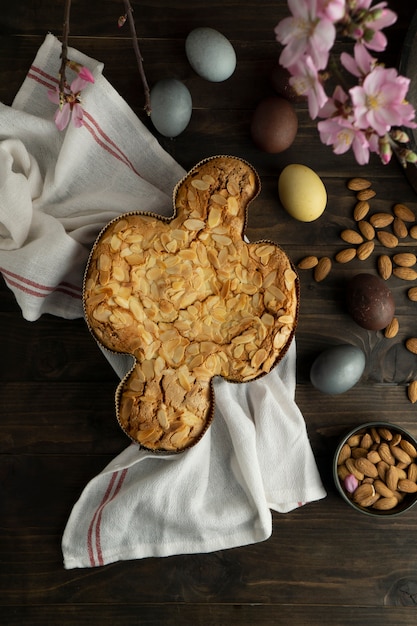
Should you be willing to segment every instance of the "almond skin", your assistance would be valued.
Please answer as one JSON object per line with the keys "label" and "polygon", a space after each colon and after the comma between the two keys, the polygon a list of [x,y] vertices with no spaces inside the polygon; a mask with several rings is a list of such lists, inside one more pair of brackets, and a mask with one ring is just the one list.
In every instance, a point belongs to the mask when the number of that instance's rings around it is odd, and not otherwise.
{"label": "almond skin", "polygon": [[377,261],[378,271],[380,275],[383,280],[387,280],[391,277],[392,273],[392,261],[388,255],[383,254],[379,256]]}
{"label": "almond skin", "polygon": [[392,228],[394,233],[398,238],[402,239],[406,238],[408,234],[408,230],[404,220],[396,216],[392,224]]}
{"label": "almond skin", "polygon": [[417,354],[417,338],[410,338],[406,340],[405,345],[408,351],[412,352],[413,354]]}
{"label": "almond skin", "polygon": [[415,254],[411,253],[398,253],[393,256],[393,259],[394,263],[402,267],[411,267],[416,264],[417,260],[417,258]]}
{"label": "almond skin", "polygon": [[365,189],[364,189],[357,192],[356,196],[359,201],[363,200],[364,201],[368,200],[374,197],[375,197],[376,193],[373,189],[369,188]]}
{"label": "almond skin", "polygon": [[406,493],[416,493],[417,491],[417,484],[414,482],[408,479],[403,479],[398,481],[398,491]]}
{"label": "almond skin", "polygon": [[357,225],[359,230],[364,238],[369,241],[374,239],[375,235],[375,230],[374,228],[368,221],[364,220],[360,220]]}
{"label": "almond skin", "polygon": [[404,439],[402,439],[400,443],[400,447],[413,459],[417,459],[417,451],[414,445],[412,444],[408,441]]}
{"label": "almond skin", "polygon": [[373,227],[378,228],[383,228],[389,225],[393,222],[394,218],[391,214],[382,212],[380,212],[372,215],[369,219],[369,221]]}
{"label": "almond skin", "polygon": [[378,510],[390,510],[396,507],[398,503],[397,497],[393,496],[388,498],[382,497],[374,503],[373,508],[377,509]]}
{"label": "almond skin", "polygon": [[347,248],[342,250],[335,255],[335,260],[339,263],[345,263],[349,262],[354,259],[357,253],[355,248]]}
{"label": "almond skin", "polygon": [[353,191],[359,191],[370,188],[372,183],[368,180],[364,178],[360,177],[354,177],[350,179],[349,179],[347,183],[348,190],[349,189]]}
{"label": "almond skin", "polygon": [[398,239],[394,234],[387,231],[380,231],[378,232],[377,233],[377,237],[380,243],[385,247],[390,248],[394,248],[398,246]]}
{"label": "almond skin", "polygon": [[332,265],[331,259],[328,257],[321,257],[318,262],[318,263],[314,269],[314,278],[316,282],[320,282],[326,278],[330,272]]}
{"label": "almond skin", "polygon": [[412,281],[417,279],[417,271],[411,268],[407,267],[395,267],[393,270],[393,274],[397,277],[403,280],[410,280]]}
{"label": "almond skin", "polygon": [[297,266],[300,269],[311,269],[315,267],[318,263],[318,259],[317,257],[313,255],[309,255],[300,260]]}
{"label": "almond skin", "polygon": [[358,246],[357,251],[357,257],[362,261],[367,259],[373,253],[375,246],[374,242],[372,241],[366,241]]}
{"label": "almond skin", "polygon": [[344,229],[340,234],[341,239],[347,243],[354,244],[361,244],[364,240],[362,235],[356,231],[352,229]]}
{"label": "almond skin", "polygon": [[399,218],[406,222],[411,222],[415,221],[415,216],[413,212],[410,208],[405,205],[401,203],[398,203],[394,205],[393,210],[394,215]]}
{"label": "almond skin", "polygon": [[[368,202],[369,201],[359,201],[355,206],[354,208],[353,215],[355,221],[359,221],[365,218],[369,212],[370,206]],[[416,234],[416,239],[417,237],[417,232]]]}
{"label": "almond skin", "polygon": [[386,328],[384,333],[385,337],[389,339],[393,338],[398,334],[399,328],[399,324],[398,320],[395,316]]}

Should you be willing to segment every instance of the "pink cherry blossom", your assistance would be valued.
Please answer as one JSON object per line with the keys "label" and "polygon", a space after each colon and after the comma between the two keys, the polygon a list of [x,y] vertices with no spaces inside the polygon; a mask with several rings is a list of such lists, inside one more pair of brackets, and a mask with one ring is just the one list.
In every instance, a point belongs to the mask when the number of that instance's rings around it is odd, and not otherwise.
{"label": "pink cherry blossom", "polygon": [[331,20],[319,17],[316,11],[316,0],[288,0],[288,5],[293,16],[285,18],[276,26],[275,31],[276,38],[284,47],[279,60],[282,66],[287,68],[294,64],[304,56],[310,56],[313,60],[314,65],[319,69],[325,68],[328,62],[329,52],[335,41],[336,29]]}
{"label": "pink cherry blossom", "polygon": [[55,114],[54,119],[57,128],[62,131],[66,128],[71,119],[75,127],[80,128],[83,124],[83,110],[80,97],[81,91],[85,88],[88,83],[94,82],[94,78],[88,68],[82,67],[79,73],[68,88],[66,85],[63,96],[63,103],[61,100],[59,86],[54,90],[48,90],[48,96],[49,100],[54,103],[60,105]]}
{"label": "pink cherry blossom", "polygon": [[[398,74],[395,69],[386,69],[371,52],[384,50],[387,44],[386,35],[381,31],[396,21],[397,15],[388,9],[385,1],[372,5],[372,0],[287,0],[291,16],[283,19],[275,28],[276,39],[283,45],[279,61],[290,73],[289,83],[298,94],[306,96],[311,119],[321,118],[317,125],[321,141],[332,148],[335,154],[343,154],[351,148],[359,165],[368,163],[371,153],[378,154],[383,164],[389,163],[394,149],[402,164],[417,162],[417,155],[403,144],[410,142],[402,127],[416,128],[414,107],[406,100],[410,80]],[[343,51],[338,59],[352,85],[336,85],[331,98],[326,94],[325,84],[332,76],[333,65],[328,62],[335,42],[336,33],[354,40],[353,55]]]}
{"label": "pink cherry blossom", "polygon": [[296,64],[290,66],[289,70],[292,76],[288,81],[298,95],[304,95],[308,97],[309,114],[312,120],[316,118],[320,109],[324,106],[328,99],[322,84],[317,70],[311,57],[306,56],[302,63],[301,60]]}
{"label": "pink cherry blossom", "polygon": [[317,15],[320,17],[325,17],[329,19],[333,22],[340,20],[344,17],[346,9],[346,0],[317,0]]}
{"label": "pink cherry blossom", "polygon": [[368,75],[378,61],[370,55],[366,48],[362,44],[356,43],[354,47],[354,57],[345,52],[341,53],[340,59],[341,63],[345,69],[358,78],[362,78]]}
{"label": "pink cherry blossom", "polygon": [[383,136],[393,126],[401,126],[416,127],[413,121],[415,113],[413,108],[405,99],[410,82],[408,78],[398,75],[395,69],[387,69],[381,66],[377,66],[366,76],[362,84],[352,87],[349,91],[354,109],[355,120],[358,127],[362,129],[373,128],[378,135]]}

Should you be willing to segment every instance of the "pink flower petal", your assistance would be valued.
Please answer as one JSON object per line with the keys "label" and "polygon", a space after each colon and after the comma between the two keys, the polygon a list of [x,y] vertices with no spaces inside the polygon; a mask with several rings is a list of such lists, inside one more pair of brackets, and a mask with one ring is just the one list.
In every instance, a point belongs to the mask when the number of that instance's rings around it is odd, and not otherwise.
{"label": "pink flower petal", "polygon": [[58,109],[55,114],[54,120],[57,127],[60,131],[64,130],[67,126],[69,122],[71,115],[71,107],[67,102],[62,109]]}

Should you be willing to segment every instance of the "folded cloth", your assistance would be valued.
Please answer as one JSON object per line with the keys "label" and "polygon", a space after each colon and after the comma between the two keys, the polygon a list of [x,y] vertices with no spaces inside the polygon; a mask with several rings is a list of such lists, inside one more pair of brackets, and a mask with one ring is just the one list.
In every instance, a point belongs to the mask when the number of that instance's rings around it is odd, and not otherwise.
{"label": "folded cloth", "polygon": [[[178,455],[155,455],[131,444],[85,487],[68,520],[61,542],[65,568],[97,566],[121,560],[218,550],[265,540],[272,534],[272,510],[283,513],[325,496],[302,415],[295,401],[296,346],[294,339],[283,361],[265,378],[245,384],[232,384],[220,379],[215,380],[216,413],[211,427],[197,445]],[[81,293],[84,268],[93,241],[104,224],[126,210],[146,210],[168,215],[172,213],[172,191],[185,172],[164,150],[102,75],[103,65],[70,48],[69,58],[90,68],[96,80],[83,91],[84,124],[80,129],[70,126],[61,134],[53,124],[54,106],[47,100],[46,91],[54,88],[61,49],[57,39],[48,34],[11,108],[0,104],[0,270],[13,292],[25,318],[33,321],[45,312],[70,319],[82,316]],[[131,367],[130,358],[102,351],[121,378]]]}
{"label": "folded cloth", "polygon": [[120,213],[137,209],[171,215],[173,187],[186,172],[161,147],[155,138],[138,119],[130,108],[102,75],[103,65],[70,48],[67,56],[90,69],[96,81],[81,91],[84,112],[84,126],[78,129],[70,123],[65,132],[58,132],[53,119],[57,106],[48,100],[47,91],[57,89],[61,48],[59,41],[49,33],[40,49],[11,108],[0,103],[0,269],[8,285],[12,289],[26,319],[33,321],[45,312],[70,319],[82,316],[81,294],[83,274],[91,245],[101,228]]}

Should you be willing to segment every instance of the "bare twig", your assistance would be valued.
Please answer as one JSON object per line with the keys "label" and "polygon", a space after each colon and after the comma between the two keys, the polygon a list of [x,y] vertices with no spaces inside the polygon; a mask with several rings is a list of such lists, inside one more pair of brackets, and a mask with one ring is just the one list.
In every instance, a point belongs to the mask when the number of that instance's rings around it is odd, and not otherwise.
{"label": "bare twig", "polygon": [[67,56],[68,46],[69,28],[70,20],[71,0],[65,0],[64,18],[62,40],[61,61],[61,65],[59,75],[59,88],[60,100],[63,101],[64,97],[66,81],[66,68],[68,60]]}
{"label": "bare twig", "polygon": [[133,45],[134,50],[138,66],[140,76],[142,81],[145,97],[145,104],[144,109],[149,116],[151,113],[150,92],[145,73],[143,65],[143,59],[139,47],[138,40],[136,32],[135,23],[133,16],[133,10],[129,0],[124,0],[125,7],[126,11],[126,16],[129,23],[129,27],[131,32]]}

